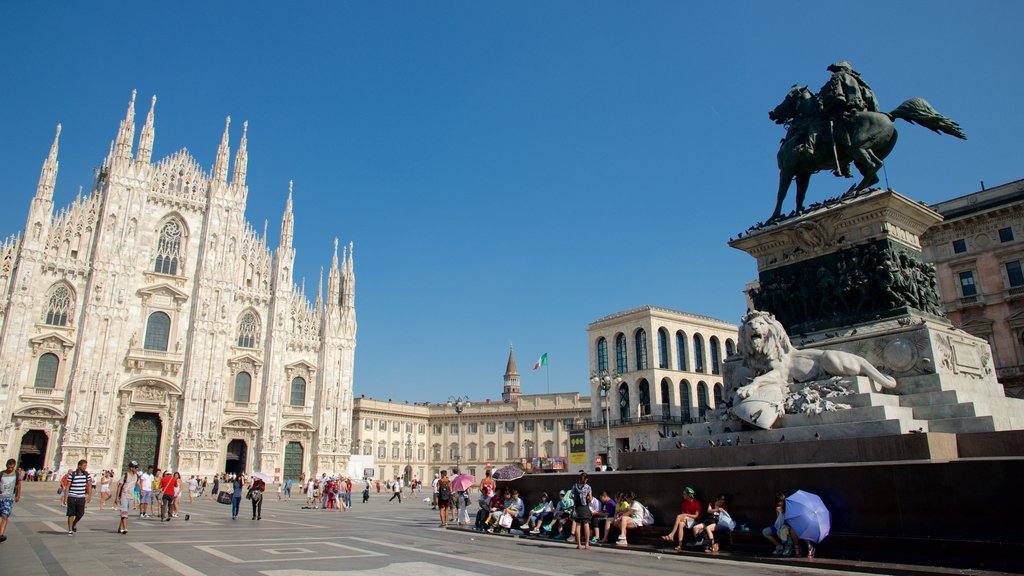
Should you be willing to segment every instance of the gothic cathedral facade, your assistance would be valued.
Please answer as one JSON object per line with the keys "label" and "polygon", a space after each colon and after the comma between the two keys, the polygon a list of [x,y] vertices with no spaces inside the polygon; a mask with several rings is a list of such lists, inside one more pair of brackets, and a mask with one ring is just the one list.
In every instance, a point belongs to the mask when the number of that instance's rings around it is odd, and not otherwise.
{"label": "gothic cathedral facade", "polygon": [[60,125],[42,172],[23,233],[0,243],[0,455],[18,458],[22,468],[67,468],[86,458],[91,470],[123,468],[128,459],[201,476],[227,471],[260,471],[279,478],[347,470],[351,441],[353,367],[356,338],[353,257],[350,243],[339,264],[337,239],[326,289],[313,304],[293,281],[294,247],[291,184],[276,250],[245,220],[247,155],[245,125],[229,179],[229,133],[226,125],[212,172],[206,173],[185,149],[152,163],[155,96],[134,152],[135,92],[90,193],[54,214],[53,203]]}

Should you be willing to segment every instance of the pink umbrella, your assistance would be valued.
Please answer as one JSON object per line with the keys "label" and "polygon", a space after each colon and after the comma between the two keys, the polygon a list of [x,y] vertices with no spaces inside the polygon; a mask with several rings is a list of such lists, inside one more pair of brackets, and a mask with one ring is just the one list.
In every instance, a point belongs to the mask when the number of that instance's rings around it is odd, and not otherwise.
{"label": "pink umbrella", "polygon": [[456,492],[466,491],[470,487],[475,484],[476,481],[474,476],[469,474],[460,474],[452,480],[452,490]]}

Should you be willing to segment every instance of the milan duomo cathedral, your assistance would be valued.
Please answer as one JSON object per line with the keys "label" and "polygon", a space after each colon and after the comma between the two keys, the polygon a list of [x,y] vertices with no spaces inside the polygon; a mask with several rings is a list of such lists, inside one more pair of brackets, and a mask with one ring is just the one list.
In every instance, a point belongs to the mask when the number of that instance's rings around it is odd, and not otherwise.
{"label": "milan duomo cathedral", "polygon": [[351,440],[352,382],[356,336],[352,245],[338,258],[337,240],[324,294],[323,278],[314,304],[293,281],[294,258],[291,184],[276,249],[245,219],[247,155],[245,123],[231,171],[228,119],[211,173],[205,172],[185,148],[153,163],[155,96],[133,154],[135,131],[135,92],[90,193],[54,214],[53,195],[57,173],[60,126],[42,170],[23,234],[4,241],[0,252],[0,455],[18,458],[22,468],[68,468],[87,458],[90,470],[122,469],[130,459],[191,474],[261,471],[278,478],[347,470]]}

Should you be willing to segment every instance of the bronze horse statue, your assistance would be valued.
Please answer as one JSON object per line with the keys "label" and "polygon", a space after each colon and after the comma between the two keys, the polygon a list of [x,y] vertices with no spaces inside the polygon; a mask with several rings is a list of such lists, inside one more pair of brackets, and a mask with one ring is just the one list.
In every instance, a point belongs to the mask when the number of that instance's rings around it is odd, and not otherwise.
{"label": "bronze horse statue", "polygon": [[795,176],[797,213],[802,212],[811,175],[821,170],[836,169],[839,165],[852,161],[862,176],[861,181],[849,190],[843,197],[853,196],[879,182],[877,172],[883,166],[883,161],[894,148],[898,136],[892,121],[899,119],[918,124],[939,133],[944,133],[966,140],[966,136],[957,123],[939,114],[925,100],[918,98],[908,99],[888,114],[880,112],[854,112],[848,129],[850,145],[835,143],[829,120],[822,111],[818,97],[805,87],[793,86],[784,100],[769,113],[769,118],[777,123],[789,126],[789,131],[780,148],[777,157],[780,174],[777,202],[774,212],[768,223],[781,219],[781,210],[791,182]]}

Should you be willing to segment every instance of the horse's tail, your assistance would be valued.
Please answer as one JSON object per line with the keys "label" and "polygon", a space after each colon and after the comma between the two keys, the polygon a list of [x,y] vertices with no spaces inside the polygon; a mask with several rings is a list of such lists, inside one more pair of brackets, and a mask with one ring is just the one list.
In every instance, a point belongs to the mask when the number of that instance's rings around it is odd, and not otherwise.
{"label": "horse's tail", "polygon": [[910,98],[888,114],[894,119],[902,119],[913,124],[918,124],[937,133],[945,133],[966,140],[966,136],[959,125],[954,121],[940,114],[926,101],[920,98]]}

